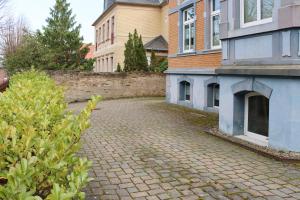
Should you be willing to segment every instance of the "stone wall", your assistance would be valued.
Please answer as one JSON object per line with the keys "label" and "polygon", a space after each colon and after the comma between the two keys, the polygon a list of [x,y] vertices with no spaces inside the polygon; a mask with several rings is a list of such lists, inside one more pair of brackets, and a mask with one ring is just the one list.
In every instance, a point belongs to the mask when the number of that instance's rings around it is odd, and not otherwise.
{"label": "stone wall", "polygon": [[165,74],[145,73],[88,73],[70,72],[66,73],[58,72],[51,72],[50,75],[54,78],[57,83],[66,87],[66,100],[69,102],[84,101],[89,99],[93,95],[101,95],[105,99],[125,98],[130,97],[146,97],[161,96],[165,96]]}

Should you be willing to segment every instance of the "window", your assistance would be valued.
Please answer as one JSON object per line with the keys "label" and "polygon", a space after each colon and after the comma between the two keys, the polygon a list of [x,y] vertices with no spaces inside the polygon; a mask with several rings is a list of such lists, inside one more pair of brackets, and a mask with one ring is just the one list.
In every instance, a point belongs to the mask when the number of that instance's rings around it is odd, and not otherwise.
{"label": "window", "polygon": [[182,81],[181,83],[180,81],[180,100],[183,101],[190,101],[191,97],[190,92],[190,83],[186,81]]}
{"label": "window", "polygon": [[110,38],[110,20],[108,20],[107,23],[107,40],[111,39]]}
{"label": "window", "polygon": [[221,48],[220,33],[220,27],[219,29],[220,23],[220,0],[211,0],[211,47],[212,49]]}
{"label": "window", "polygon": [[102,39],[103,43],[105,40],[105,24],[103,24],[103,28],[102,32],[103,31],[102,35]]}
{"label": "window", "polygon": [[115,26],[114,28],[115,24],[115,22],[114,18],[115,20],[114,15],[111,20],[112,25],[111,26],[111,44],[114,44],[114,30]]}
{"label": "window", "polygon": [[194,6],[183,11],[183,51],[186,52],[193,52],[195,49],[195,11]]}
{"label": "window", "polygon": [[272,22],[272,17],[274,4],[274,0],[241,0],[241,27],[246,27],[261,24]]}
{"label": "window", "polygon": [[104,61],[105,63],[104,57],[102,60],[102,68],[101,72],[104,72],[105,65]]}
{"label": "window", "polygon": [[97,52],[98,44],[98,30],[96,30],[95,44],[95,49]]}
{"label": "window", "polygon": [[269,135],[269,99],[257,93],[252,92],[252,93],[247,94],[245,97],[245,127],[244,125],[245,131],[245,135],[261,140],[265,140],[266,141]]}
{"label": "window", "polygon": [[217,83],[212,83],[208,85],[207,86],[207,107],[213,108],[213,107],[217,108],[219,107],[220,99],[219,101],[220,85]]}
{"label": "window", "polygon": [[110,58],[111,62],[111,66],[110,64],[111,70],[111,72],[114,72],[114,61],[113,57]]}
{"label": "window", "polygon": [[106,58],[106,72],[109,72],[109,58]]}
{"label": "window", "polygon": [[213,107],[219,107],[219,92],[220,88],[219,84],[214,84],[213,87]]}
{"label": "window", "polygon": [[103,42],[102,41],[101,34],[102,32],[100,31],[102,31],[100,26],[99,31],[99,43]]}

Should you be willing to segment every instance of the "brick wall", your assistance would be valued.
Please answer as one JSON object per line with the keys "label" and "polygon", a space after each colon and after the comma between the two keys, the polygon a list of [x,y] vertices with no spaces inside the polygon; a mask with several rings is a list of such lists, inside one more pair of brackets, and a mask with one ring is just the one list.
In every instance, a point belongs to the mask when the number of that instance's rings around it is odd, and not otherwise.
{"label": "brick wall", "polygon": [[209,67],[213,68],[220,67],[221,55],[220,53],[209,53],[211,54],[201,55],[186,56],[174,58],[169,58],[169,64],[170,68],[201,68],[201,67],[205,68]]}
{"label": "brick wall", "polygon": [[[201,55],[180,56],[174,57],[169,58],[169,68],[186,68],[213,67],[211,68],[217,67],[221,65],[221,52],[212,52],[214,53],[209,53]],[[196,23],[196,51],[200,51],[204,50],[204,34],[205,30],[204,5],[204,1],[198,1],[196,5],[196,14],[197,18]],[[178,53],[179,45],[178,41],[179,33],[178,21],[179,15],[178,13],[174,13],[169,16],[170,25],[169,30],[169,55],[173,55]],[[174,3],[169,7],[174,7],[175,5]]]}
{"label": "brick wall", "polygon": [[89,99],[93,95],[101,95],[105,99],[123,98],[130,97],[140,97],[161,96],[165,95],[165,74],[143,73],[107,73],[103,74],[91,73],[74,73],[76,72],[69,73],[55,72],[51,72],[50,74],[58,84],[63,85],[66,89],[66,99],[68,102],[83,101]]}

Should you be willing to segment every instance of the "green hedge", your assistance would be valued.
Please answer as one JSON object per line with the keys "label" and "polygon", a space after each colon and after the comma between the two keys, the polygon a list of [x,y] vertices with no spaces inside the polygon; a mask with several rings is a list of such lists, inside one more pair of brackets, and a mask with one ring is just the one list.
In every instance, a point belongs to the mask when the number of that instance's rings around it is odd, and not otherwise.
{"label": "green hedge", "polygon": [[84,199],[86,195],[82,192],[82,188],[89,182],[88,171],[91,164],[88,160],[77,157],[76,154],[80,147],[80,140],[81,134],[90,126],[89,119],[91,112],[95,107],[100,97],[95,97],[87,104],[86,108],[77,115],[67,110],[67,105],[64,100],[64,92],[62,88],[57,86],[53,80],[49,78],[46,74],[34,71],[30,71],[23,73],[17,74],[12,77],[10,81],[10,86],[7,91],[0,95],[0,199],[11,200],[34,200],[45,199],[54,200],[77,199]]}

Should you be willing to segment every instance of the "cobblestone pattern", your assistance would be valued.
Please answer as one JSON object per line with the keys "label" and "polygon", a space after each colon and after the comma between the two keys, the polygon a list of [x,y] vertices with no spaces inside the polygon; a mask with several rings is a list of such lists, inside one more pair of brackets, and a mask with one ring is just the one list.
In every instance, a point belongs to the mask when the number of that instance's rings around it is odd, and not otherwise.
{"label": "cobblestone pattern", "polygon": [[[93,167],[90,174],[94,179],[86,189],[88,200],[125,199],[144,199],[148,200],[177,199],[185,199],[190,200],[197,199],[232,199],[236,200],[243,199],[268,199],[272,200],[283,199],[295,200],[300,198],[300,165],[296,163],[286,163],[267,158],[215,137],[202,132],[203,128],[196,121],[206,120],[207,116],[196,111],[190,111],[175,106],[164,104],[162,99],[126,99],[101,102],[92,117],[92,127],[84,137],[84,145],[81,153],[93,161]],[[74,104],[73,108],[80,108],[83,104]]]}

